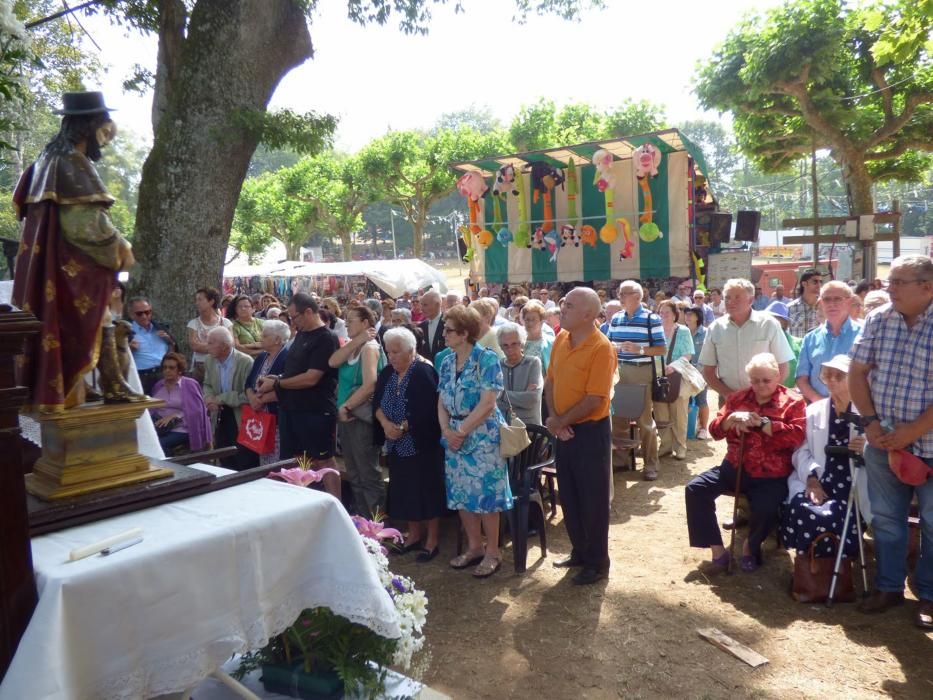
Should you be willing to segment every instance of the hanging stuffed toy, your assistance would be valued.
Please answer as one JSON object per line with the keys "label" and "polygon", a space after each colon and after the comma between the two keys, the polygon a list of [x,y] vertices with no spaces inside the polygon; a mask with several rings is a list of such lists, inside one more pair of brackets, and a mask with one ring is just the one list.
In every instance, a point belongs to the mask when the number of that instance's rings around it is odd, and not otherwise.
{"label": "hanging stuffed toy", "polygon": [[623,218],[618,218],[617,222],[621,227],[625,243],[623,248],[620,252],[620,260],[632,257],[634,245],[631,233],[631,226],[627,219]]}
{"label": "hanging stuffed toy", "polygon": [[497,172],[495,184],[493,188],[493,196],[504,199],[510,194],[514,196],[518,196],[518,192],[515,181],[516,177],[514,166],[510,165],[503,165]]}
{"label": "hanging stuffed toy", "polygon": [[580,240],[581,244],[590,246],[595,248],[597,244],[597,233],[594,227],[590,225],[583,225],[580,230]]}
{"label": "hanging stuffed toy", "polygon": [[635,164],[636,177],[641,178],[648,176],[658,177],[658,167],[661,161],[661,153],[655,146],[650,143],[646,143],[636,148],[633,154],[633,160]]}
{"label": "hanging stuffed toy", "polygon": [[461,195],[466,198],[469,206],[469,210],[470,228],[473,233],[478,233],[482,230],[478,223],[480,216],[480,201],[485,195],[488,189],[484,179],[478,172],[472,171],[466,173],[457,180],[457,188]]}
{"label": "hanging stuffed toy", "polygon": [[533,191],[533,203],[537,203],[541,195],[544,203],[543,218],[541,227],[545,233],[551,231],[554,226],[553,220],[554,216],[551,198],[551,190],[564,183],[564,176],[560,171],[547,163],[541,162],[532,162],[530,168]]}
{"label": "hanging stuffed toy", "polygon": [[616,240],[618,233],[615,225],[614,204],[614,189],[610,187],[604,190],[606,221],[602,227],[599,234],[600,240],[609,245],[610,245]]}
{"label": "hanging stuffed toy", "polygon": [[522,174],[516,172],[515,184],[517,192],[519,219],[514,235],[513,243],[516,247],[523,248],[531,248],[531,243],[530,220],[527,194],[525,191],[525,180]]}
{"label": "hanging stuffed toy", "polygon": [[560,249],[560,238],[556,230],[553,230],[544,235],[544,239],[547,249],[551,254],[549,261],[553,263],[556,262],[558,253]]}
{"label": "hanging stuffed toy", "polygon": [[483,249],[488,248],[492,244],[495,239],[494,235],[489,230],[483,229],[476,236],[476,241]]}
{"label": "hanging stuffed toy", "polygon": [[658,177],[658,167],[661,161],[661,153],[654,145],[647,143],[635,149],[633,156],[633,162],[635,166],[635,174],[643,195],[643,211],[639,217],[639,237],[646,242],[651,242],[663,236],[658,226],[652,221],[653,215],[653,200],[648,177]]}
{"label": "hanging stuffed toy", "polygon": [[705,274],[702,272],[705,266],[704,260],[695,253],[691,253],[693,260],[696,280],[697,280],[696,290],[707,292],[705,284]]}
{"label": "hanging stuffed toy", "polygon": [[474,254],[474,250],[472,244],[472,238],[471,227],[467,225],[463,225],[458,228],[462,238],[466,246],[466,251],[462,258],[464,262],[471,262]]}
{"label": "hanging stuffed toy", "polygon": [[545,240],[543,228],[539,226],[535,230],[532,239],[531,247],[535,250],[541,250],[543,251],[547,249],[547,244]]}
{"label": "hanging stuffed toy", "polygon": [[496,232],[496,239],[505,247],[513,238],[511,231],[503,223],[503,219],[501,207],[501,202],[499,197],[493,197],[493,204],[494,215],[492,229]]}
{"label": "hanging stuffed toy", "polygon": [[612,172],[613,154],[603,149],[599,149],[593,154],[592,163],[596,168],[596,172],[594,178],[594,184],[600,192],[604,192],[608,189],[613,189],[615,185],[615,178]]}
{"label": "hanging stuffed toy", "polygon": [[561,226],[561,239],[560,243],[561,247],[570,246],[579,247],[580,243],[580,236],[574,226],[568,225]]}

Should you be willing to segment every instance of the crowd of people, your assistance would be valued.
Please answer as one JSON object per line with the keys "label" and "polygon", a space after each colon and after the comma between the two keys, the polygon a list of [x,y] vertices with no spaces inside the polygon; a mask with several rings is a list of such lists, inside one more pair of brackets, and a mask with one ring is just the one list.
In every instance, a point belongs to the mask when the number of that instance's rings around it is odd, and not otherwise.
{"label": "crowd of people", "polygon": [[[637,280],[623,280],[617,288],[511,287],[494,297],[484,286],[467,296],[433,291],[382,299],[378,292],[335,298],[297,292],[285,301],[269,295],[223,297],[211,287],[197,290],[193,299],[197,314],[186,327],[190,361],[178,353],[170,329],[159,323],[148,299],[132,298],[124,305],[133,329],[132,350],[146,390],[167,402],[153,415],[165,451],[236,446],[227,466],[242,469],[273,460],[304,456],[314,468],[334,465],[339,446],[355,512],[382,512],[409,525],[401,550],[426,563],[439,555],[439,520],[448,510],[458,510],[467,543],[449,565],[485,578],[500,569],[499,518],[513,505],[506,462],[499,454],[499,428],[512,413],[528,424],[544,425],[556,438],[557,479],[572,552],[556,565],[581,568],[573,583],[590,584],[609,575],[608,532],[612,468],[630,459],[629,451],[614,447],[629,432],[629,420],[612,419],[611,398],[618,385],[637,385],[644,394],[643,411],[636,417],[644,480],[658,480],[662,455],[685,460],[693,438],[726,440],[726,460],[690,481],[686,493],[688,542],[710,550],[713,569],[729,564],[715,512],[716,497],[734,491],[742,469],[740,491],[747,496],[749,532],[741,556],[741,569],[752,572],[763,564],[762,544],[777,530],[784,546],[806,555],[817,538],[816,557],[833,555],[824,531],[839,534],[848,557],[857,543],[855,531],[840,532],[850,492],[849,458],[834,447],[865,455],[868,488],[859,489],[860,513],[872,525],[879,565],[875,594],[861,607],[870,613],[903,601],[909,501],[917,495],[923,544],[916,577],[922,603],[916,622],[929,630],[933,620],[933,481],[906,482],[889,469],[889,453],[917,471],[933,466],[933,262],[925,256],[894,260],[887,282],[855,283],[828,280],[816,269],[804,271],[791,299],[779,285],[769,297],[747,279],[731,279],[720,289],[695,289],[687,279],[671,295],[647,289]],[[276,446],[261,456],[237,443],[244,408],[277,416]],[[707,386],[659,397],[652,387],[692,366]],[[339,495],[341,480],[331,475],[324,487]],[[387,489],[379,463],[384,457],[391,475]],[[114,313],[123,308],[122,294],[115,294]]]}

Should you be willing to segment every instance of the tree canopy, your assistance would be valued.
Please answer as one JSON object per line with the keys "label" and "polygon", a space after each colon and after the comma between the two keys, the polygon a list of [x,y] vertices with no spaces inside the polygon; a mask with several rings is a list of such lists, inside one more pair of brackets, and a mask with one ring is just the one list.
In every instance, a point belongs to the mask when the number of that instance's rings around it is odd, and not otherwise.
{"label": "tree canopy", "polygon": [[521,151],[531,151],[601,139],[625,136],[657,130],[666,126],[663,107],[644,101],[625,100],[615,108],[604,111],[584,103],[570,103],[559,109],[551,99],[541,98],[535,104],[522,106],[509,126],[509,136],[515,149]]}
{"label": "tree canopy", "polygon": [[697,94],[703,107],[732,112],[737,140],[743,152],[766,172],[786,170],[794,161],[816,149],[828,149],[841,168],[848,190],[851,214],[873,211],[872,183],[883,179],[918,180],[931,164],[928,152],[933,150],[933,39],[933,0],[891,0],[856,7],[840,0],[793,0],[760,16],[752,16],[731,32],[709,61],[698,69]]}

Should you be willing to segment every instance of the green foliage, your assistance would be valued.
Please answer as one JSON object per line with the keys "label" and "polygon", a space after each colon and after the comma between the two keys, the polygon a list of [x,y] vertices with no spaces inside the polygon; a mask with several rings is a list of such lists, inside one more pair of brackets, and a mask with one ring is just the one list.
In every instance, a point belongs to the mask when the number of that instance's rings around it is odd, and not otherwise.
{"label": "green foliage", "polygon": [[413,131],[391,132],[367,145],[359,155],[363,172],[380,183],[386,201],[401,207],[414,229],[414,256],[421,256],[425,222],[432,204],[454,190],[457,177],[449,167],[450,162],[462,161],[504,152],[509,144],[505,132],[482,133],[465,127],[454,130],[445,130],[432,134]]}
{"label": "green foliage", "polygon": [[702,107],[732,112],[737,140],[743,152],[765,172],[787,172],[791,165],[814,148],[828,148],[842,168],[853,195],[853,205],[858,211],[870,210],[872,178],[914,179],[932,163],[924,153],[933,150],[933,66],[929,36],[933,26],[930,0],[895,0],[857,8],[838,0],[792,0],[762,16],[747,18],[698,70],[697,93]]}
{"label": "green foliage", "polygon": [[692,141],[699,147],[703,154],[709,171],[708,175],[711,182],[715,185],[718,180],[729,177],[739,164],[739,159],[734,137],[723,126],[720,122],[709,120],[688,120],[676,126]]}
{"label": "green foliage", "polygon": [[665,121],[663,108],[646,101],[625,100],[618,107],[603,112],[587,104],[571,103],[558,110],[552,100],[542,97],[536,104],[522,106],[509,127],[509,134],[514,150],[523,151],[533,151],[596,140],[633,135],[663,128]]}
{"label": "green foliage", "polygon": [[283,634],[271,640],[263,649],[243,655],[239,668],[231,675],[238,680],[265,664],[286,664],[288,658],[304,661],[304,672],[323,671],[335,671],[348,689],[355,689],[358,695],[365,698],[377,698],[384,690],[388,666],[392,664],[397,641],[381,636],[364,626],[350,621],[324,607],[303,610],[296,622]]}
{"label": "green foliage", "polygon": [[302,156],[290,149],[273,149],[261,144],[254,153],[247,172],[247,177],[254,177],[266,172],[272,171],[291,166],[298,162]]}
{"label": "green foliage", "polygon": [[309,112],[301,115],[287,109],[270,112],[241,111],[233,116],[233,123],[251,137],[257,139],[270,149],[288,149],[303,155],[312,155],[323,151],[331,146],[333,134],[337,125],[337,118],[331,115],[320,115],[314,112]]}
{"label": "green foliage", "polygon": [[498,131],[502,129],[502,124],[493,114],[489,106],[478,107],[473,104],[464,109],[442,114],[437,121],[431,133],[436,133],[443,130],[456,129],[462,127],[470,128],[480,132]]}
{"label": "green foliage", "polygon": [[297,260],[300,247],[308,237],[316,221],[315,207],[310,203],[287,195],[285,187],[286,183],[280,172],[266,173],[244,181],[234,218],[233,227],[230,243],[233,247],[245,253],[251,261],[261,256],[273,238],[285,244],[288,259]]}

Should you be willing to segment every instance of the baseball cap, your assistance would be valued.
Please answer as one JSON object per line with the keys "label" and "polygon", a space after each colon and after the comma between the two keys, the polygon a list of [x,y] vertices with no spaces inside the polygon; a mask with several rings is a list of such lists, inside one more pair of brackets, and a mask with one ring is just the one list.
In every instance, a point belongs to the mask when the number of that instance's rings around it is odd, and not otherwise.
{"label": "baseball cap", "polygon": [[821,367],[826,367],[847,373],[849,372],[851,360],[849,356],[845,354],[838,354],[826,361],[821,363]]}
{"label": "baseball cap", "polygon": [[788,305],[779,301],[773,301],[766,307],[765,311],[770,314],[781,320],[790,321]]}

